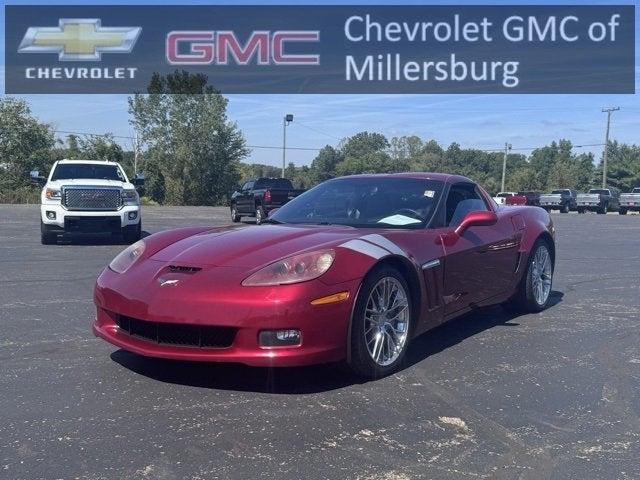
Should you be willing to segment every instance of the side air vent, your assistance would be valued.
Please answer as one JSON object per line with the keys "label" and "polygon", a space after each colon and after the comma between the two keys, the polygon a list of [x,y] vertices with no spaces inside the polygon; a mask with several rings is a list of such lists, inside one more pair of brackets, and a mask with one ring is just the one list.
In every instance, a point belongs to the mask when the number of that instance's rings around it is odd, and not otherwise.
{"label": "side air vent", "polygon": [[169,268],[171,272],[182,273],[195,273],[203,269],[199,267],[184,266],[174,265],[170,265]]}

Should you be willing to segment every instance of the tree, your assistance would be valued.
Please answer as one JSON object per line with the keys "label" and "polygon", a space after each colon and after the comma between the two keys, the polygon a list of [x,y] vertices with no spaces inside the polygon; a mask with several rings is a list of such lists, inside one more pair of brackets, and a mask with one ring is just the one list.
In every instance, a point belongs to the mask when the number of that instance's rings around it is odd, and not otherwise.
{"label": "tree", "polygon": [[311,164],[311,178],[313,182],[318,183],[336,177],[336,167],[343,159],[342,153],[331,146],[327,145],[321,149]]}
{"label": "tree", "polygon": [[154,74],[146,95],[138,94],[129,98],[129,110],[132,117],[131,122],[147,149],[144,155],[147,168],[153,163],[164,181],[164,192],[162,196],[167,203],[192,205],[207,204],[220,204],[226,202],[228,193],[240,179],[240,161],[248,154],[245,139],[235,123],[229,121],[226,112],[228,101],[212,87],[207,84],[207,76],[200,74],[196,75],[178,71],[165,77]]}
{"label": "tree", "polygon": [[11,98],[0,99],[0,191],[5,192],[20,189],[33,189],[29,176],[30,170],[39,170],[44,173],[48,171],[53,161],[52,154],[52,149],[55,144],[55,140],[53,132],[49,125],[39,122],[31,113],[29,106],[25,101]]}
{"label": "tree", "polygon": [[345,159],[338,164],[336,170],[339,175],[346,175],[362,173],[382,173],[394,171],[393,161],[387,151],[390,145],[385,136],[378,133],[370,133],[365,131],[357,134],[345,140],[341,147],[341,154]]}

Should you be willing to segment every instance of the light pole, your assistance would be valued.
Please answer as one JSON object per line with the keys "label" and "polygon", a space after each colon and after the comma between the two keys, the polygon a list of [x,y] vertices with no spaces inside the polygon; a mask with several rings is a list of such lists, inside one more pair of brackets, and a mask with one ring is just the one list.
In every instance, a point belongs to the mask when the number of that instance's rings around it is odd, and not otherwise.
{"label": "light pole", "polygon": [[286,129],[289,123],[293,122],[293,118],[294,118],[293,114],[286,114],[283,119],[283,137],[282,160],[282,173],[281,175],[283,179],[285,177],[286,159]]}
{"label": "light pole", "polygon": [[504,192],[505,190],[506,164],[507,162],[507,156],[512,147],[512,145],[508,143],[505,143],[505,147],[503,161],[502,176],[501,187],[501,191]]}
{"label": "light pole", "polygon": [[610,128],[611,116],[614,111],[620,110],[620,107],[612,107],[608,108],[603,108],[602,111],[603,113],[607,113],[607,123],[605,141],[603,159],[603,166],[602,187],[604,190],[607,186],[607,171],[608,153],[608,149]]}

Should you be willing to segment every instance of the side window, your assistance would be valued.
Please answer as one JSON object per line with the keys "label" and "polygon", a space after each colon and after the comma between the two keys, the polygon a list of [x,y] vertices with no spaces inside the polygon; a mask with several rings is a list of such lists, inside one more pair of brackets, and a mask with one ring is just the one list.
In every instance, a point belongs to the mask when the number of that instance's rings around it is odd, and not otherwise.
{"label": "side window", "polygon": [[251,182],[246,182],[242,188],[242,191],[248,191],[252,189],[254,184],[254,182],[249,181]]}
{"label": "side window", "polygon": [[473,184],[458,184],[452,186],[449,192],[446,203],[446,226],[453,227],[458,226],[467,213],[474,211],[486,211],[488,208],[485,202],[477,191]]}

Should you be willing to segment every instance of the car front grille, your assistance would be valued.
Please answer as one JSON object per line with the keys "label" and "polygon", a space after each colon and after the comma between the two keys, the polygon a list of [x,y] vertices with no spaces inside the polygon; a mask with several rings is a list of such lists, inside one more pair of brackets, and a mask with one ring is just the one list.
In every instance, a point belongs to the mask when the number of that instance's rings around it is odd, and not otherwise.
{"label": "car front grille", "polygon": [[113,188],[84,188],[66,187],[63,191],[63,204],[67,209],[80,211],[84,210],[89,211],[109,211],[118,210],[122,205],[121,190]]}
{"label": "car front grille", "polygon": [[132,336],[158,344],[209,349],[229,348],[234,341],[237,329],[232,327],[206,326],[145,321],[125,316],[119,315],[116,318],[116,323],[121,330]]}

